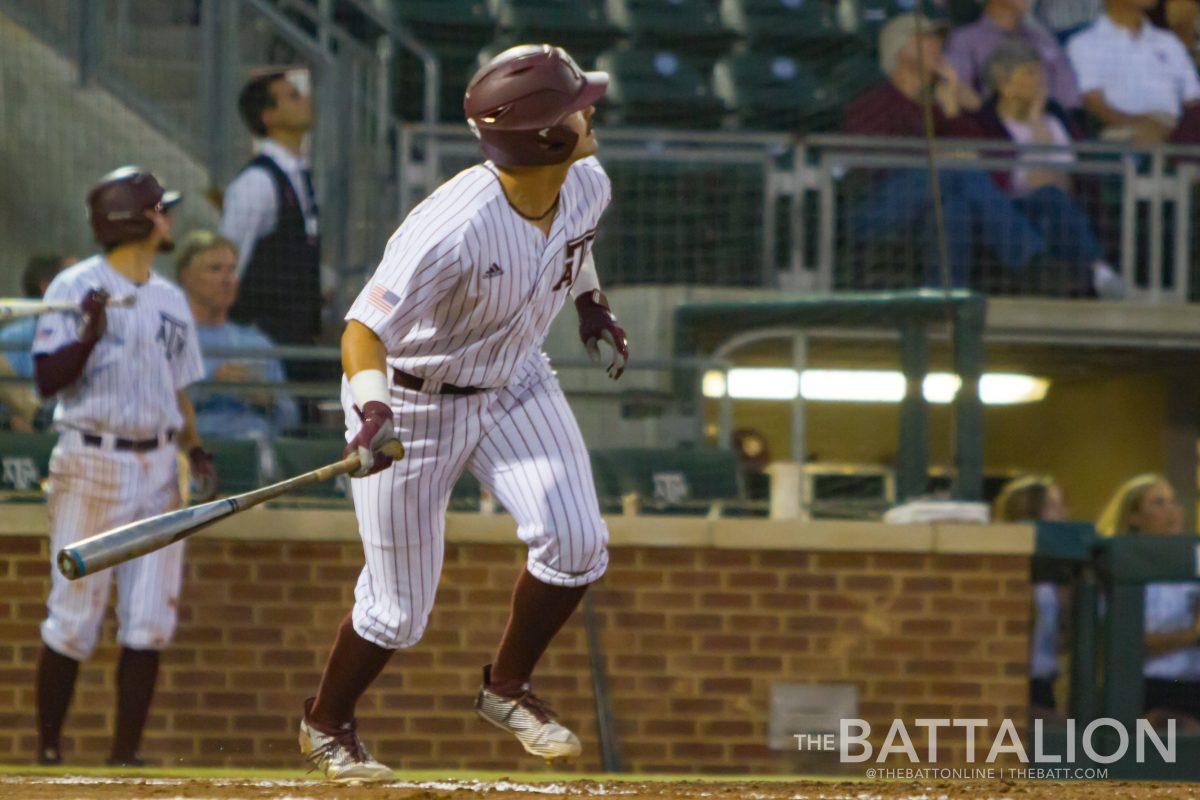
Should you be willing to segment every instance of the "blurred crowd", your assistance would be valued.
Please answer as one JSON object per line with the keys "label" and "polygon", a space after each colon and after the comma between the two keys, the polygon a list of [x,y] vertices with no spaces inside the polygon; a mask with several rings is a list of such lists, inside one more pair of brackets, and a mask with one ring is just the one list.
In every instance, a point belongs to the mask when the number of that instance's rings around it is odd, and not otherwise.
{"label": "blurred crowd", "polygon": [[[1030,0],[986,0],[976,21],[951,29],[945,21],[907,12],[890,19],[880,30],[878,48],[881,81],[846,107],[843,131],[861,135],[1002,140],[1025,146],[1064,146],[1087,140],[1133,143],[1140,146],[1200,143],[1200,82],[1195,61],[1197,0],[1073,0],[1044,0],[1033,9]],[[1007,271],[1020,272],[1053,264],[1080,293],[1114,300],[1124,295],[1125,285],[1110,264],[1080,194],[1087,190],[1065,170],[1077,157],[1067,149],[1025,152],[1012,170],[1000,172],[966,169],[943,170],[935,194],[927,169],[889,170],[854,212],[852,226],[861,237],[923,227],[925,240],[936,243],[931,203],[939,192],[947,242],[945,259],[952,285],[968,286],[973,255],[979,246]],[[927,280],[933,282],[941,264],[937,246],[927,248]]]}

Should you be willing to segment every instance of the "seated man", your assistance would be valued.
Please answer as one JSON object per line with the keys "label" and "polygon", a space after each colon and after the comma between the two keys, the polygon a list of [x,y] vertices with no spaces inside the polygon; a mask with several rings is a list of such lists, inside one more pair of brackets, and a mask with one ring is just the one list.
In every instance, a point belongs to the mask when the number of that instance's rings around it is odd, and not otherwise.
{"label": "seated man", "polygon": [[[956,138],[976,137],[979,131],[968,114],[979,107],[979,99],[942,57],[942,35],[946,27],[915,13],[897,15],[881,29],[879,40],[880,63],[887,80],[860,96],[847,107],[843,126],[846,133],[900,137],[925,137],[925,115],[920,100],[930,97],[933,136]],[[957,287],[968,286],[976,229],[990,252],[1008,270],[1021,270],[1046,248],[1040,234],[983,170],[954,168],[944,155],[939,181],[942,215],[947,240],[946,255],[950,283]],[[923,167],[887,170],[851,212],[848,233],[856,241],[910,239],[919,235],[926,261],[925,280],[928,285],[941,285],[939,246],[929,170]]]}
{"label": "seated man", "polygon": [[[237,253],[230,241],[212,232],[202,230],[191,233],[184,241],[177,259],[177,280],[185,292],[197,324],[198,340],[204,354],[205,380],[236,383],[253,382],[284,383],[283,366],[278,359],[214,357],[206,355],[213,348],[263,349],[273,347],[274,343],[254,326],[229,322],[229,312],[237,299],[238,281],[236,275]],[[196,388],[190,392],[195,406],[197,428],[203,436],[229,438],[253,438],[265,444],[269,438],[298,425],[299,417],[296,401],[284,392],[267,390],[241,391]]]}
{"label": "seated man", "polygon": [[[0,374],[25,378],[30,382],[27,386],[11,383],[0,383],[0,400],[8,410],[10,428],[24,432],[33,431],[40,402],[32,386],[34,371],[30,348],[35,332],[37,317],[25,317],[13,321],[0,330],[0,343],[14,346],[21,345],[20,349],[0,351]],[[40,300],[56,275],[64,268],[74,263],[73,259],[54,254],[43,254],[30,257],[22,276],[23,297]]]}
{"label": "seated man", "polygon": [[1156,4],[1156,0],[1106,0],[1105,14],[1068,41],[1067,52],[1078,76],[1085,110],[1102,126],[1104,137],[1147,145],[1159,144],[1167,140],[1189,107],[1200,100],[1200,79],[1185,47],[1175,35],[1150,25],[1145,13]]}
{"label": "seated man", "polygon": [[1027,20],[1031,0],[988,0],[979,19],[975,22],[956,29],[950,33],[945,46],[945,61],[954,69],[958,76],[976,92],[985,93],[988,87],[985,67],[993,53],[1002,43],[1015,39],[1026,43],[1035,49],[1040,58],[1049,98],[1064,109],[1071,110],[1078,108],[1081,102],[1078,84],[1072,67],[1065,53],[1054,37],[1039,26]]}

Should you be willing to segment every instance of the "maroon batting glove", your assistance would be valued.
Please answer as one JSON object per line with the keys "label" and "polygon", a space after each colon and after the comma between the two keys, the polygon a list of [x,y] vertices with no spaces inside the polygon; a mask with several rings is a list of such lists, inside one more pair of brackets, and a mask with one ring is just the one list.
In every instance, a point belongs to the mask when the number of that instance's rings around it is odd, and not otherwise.
{"label": "maroon batting glove", "polygon": [[215,498],[218,491],[219,481],[213,455],[198,445],[189,449],[187,454],[190,468],[190,487],[191,499],[197,502],[206,502]]}
{"label": "maroon batting glove", "polygon": [[387,404],[377,401],[368,401],[361,410],[355,405],[355,410],[362,421],[362,426],[356,435],[348,444],[343,452],[343,459],[356,452],[359,456],[361,467],[350,475],[355,478],[365,477],[379,472],[391,466],[394,461],[403,456],[403,448],[396,435],[392,410]]}
{"label": "maroon batting glove", "polygon": [[79,340],[86,343],[95,342],[102,338],[106,329],[106,306],[110,298],[109,294],[104,289],[90,289],[79,305],[83,319],[79,331]]}
{"label": "maroon batting glove", "polygon": [[619,379],[623,373],[629,357],[627,338],[625,331],[619,326],[604,294],[596,288],[576,298],[575,303],[579,316],[579,331],[580,337],[593,363],[600,363],[601,357],[598,343],[605,340],[611,348],[613,355],[612,360],[607,368],[607,374],[614,380]]}

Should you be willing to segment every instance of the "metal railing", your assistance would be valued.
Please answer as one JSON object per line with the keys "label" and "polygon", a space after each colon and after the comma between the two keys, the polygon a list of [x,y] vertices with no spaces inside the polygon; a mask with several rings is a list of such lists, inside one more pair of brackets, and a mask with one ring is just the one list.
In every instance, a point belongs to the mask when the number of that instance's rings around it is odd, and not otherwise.
{"label": "metal railing", "polygon": [[[608,284],[645,283],[777,287],[817,291],[971,286],[995,294],[1071,297],[1092,294],[1093,262],[1109,264],[1124,281],[1127,298],[1146,304],[1193,301],[1198,243],[1191,214],[1200,168],[1200,147],[1142,149],[1123,144],[1081,143],[1068,146],[1021,146],[1008,141],[938,140],[934,146],[940,181],[986,187],[983,199],[943,192],[943,205],[973,199],[979,207],[950,217],[947,236],[967,258],[966,271],[943,278],[936,247],[922,228],[930,199],[926,182],[892,199],[910,216],[889,226],[852,225],[856,210],[879,194],[881,178],[903,172],[927,174],[926,140],[838,136],[793,137],[753,133],[602,129],[600,157],[613,182],[614,200],[599,233],[596,255]],[[396,139],[401,175],[398,206],[405,214],[443,179],[479,160],[477,144],[463,126],[430,126],[402,125]],[[1018,227],[1005,237],[1031,236],[1030,253],[1006,265],[986,248],[988,231],[969,231],[1006,214]],[[1016,171],[1053,170],[1066,178],[1058,197],[1006,191],[1004,181]],[[1094,253],[1080,247],[1059,215],[1067,213],[1095,240]]]}
{"label": "metal railing", "polygon": [[[80,83],[101,86],[172,141],[178,143],[208,174],[212,188],[225,187],[250,155],[250,139],[237,115],[237,94],[248,73],[268,67],[305,67],[312,78],[315,124],[310,151],[320,206],[324,264],[334,272],[358,276],[372,262],[395,225],[399,210],[390,204],[398,177],[391,140],[395,133],[393,55],[399,49],[416,55],[424,72],[424,118],[437,119],[439,68],[437,56],[371,3],[360,0],[198,0],[194,3],[161,0],[150,15],[130,0],[0,0],[0,9],[77,65]],[[339,26],[335,13],[349,8],[372,24],[364,40]]]}

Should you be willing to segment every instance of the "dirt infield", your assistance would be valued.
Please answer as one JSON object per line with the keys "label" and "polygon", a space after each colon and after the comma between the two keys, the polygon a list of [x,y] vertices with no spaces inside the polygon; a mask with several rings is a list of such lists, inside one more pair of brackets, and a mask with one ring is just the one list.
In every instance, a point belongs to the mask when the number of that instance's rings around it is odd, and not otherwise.
{"label": "dirt infield", "polygon": [[438,800],[467,800],[472,797],[493,800],[545,800],[556,797],[576,799],[614,797],[623,800],[669,800],[713,797],[717,800],[1052,800],[1083,798],[1106,798],[1135,800],[1200,798],[1200,785],[1123,782],[1034,782],[981,781],[883,782],[785,781],[759,782],[711,781],[596,781],[526,782],[516,778],[491,781],[459,780],[401,781],[387,785],[348,787],[303,780],[278,780],[90,777],[9,775],[0,778],[0,798],[27,800],[183,800]]}

